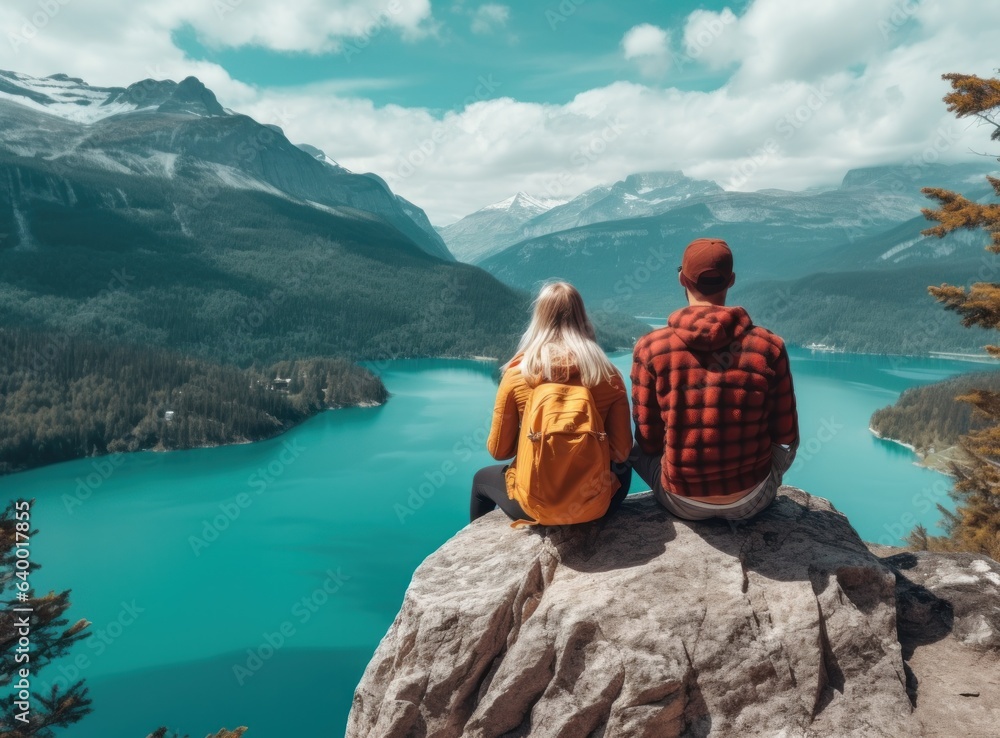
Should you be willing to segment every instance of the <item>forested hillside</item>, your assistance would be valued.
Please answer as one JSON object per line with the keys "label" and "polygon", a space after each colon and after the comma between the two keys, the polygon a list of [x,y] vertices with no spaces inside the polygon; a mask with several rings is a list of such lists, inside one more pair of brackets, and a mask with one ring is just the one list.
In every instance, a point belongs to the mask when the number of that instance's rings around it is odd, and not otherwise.
{"label": "forested hillside", "polygon": [[983,348],[992,338],[989,332],[981,329],[963,329],[927,296],[927,285],[953,279],[964,281],[968,273],[966,265],[945,262],[896,269],[891,272],[861,271],[824,272],[793,280],[740,285],[739,280],[730,294],[732,302],[745,305],[756,322],[778,332],[789,343],[800,345],[817,342],[849,351],[865,353],[926,355],[933,350],[983,354]]}
{"label": "forested hillside", "polygon": [[84,456],[147,449],[180,449],[269,438],[329,407],[385,402],[389,394],[377,376],[343,359],[314,359],[282,362],[272,367],[245,369],[188,357],[164,350],[83,340],[64,333],[0,329],[0,474]]}
{"label": "forested hillside", "polygon": [[1000,391],[1000,371],[964,374],[939,383],[905,390],[895,404],[878,410],[872,415],[871,426],[880,436],[910,444],[923,455],[932,449],[938,451],[956,444],[961,436],[988,426],[986,419],[981,415],[974,415],[972,405],[954,399],[977,389]]}
{"label": "forested hillside", "polygon": [[293,356],[332,355],[375,357],[434,355],[502,354],[512,343],[524,316],[526,298],[478,269],[431,257],[392,227],[359,214],[324,211],[267,192],[229,188],[219,191],[209,205],[200,204],[197,191],[176,182],[95,171],[74,173],[72,204],[41,196],[53,182],[48,164],[0,159],[0,171],[16,190],[0,186],[0,210],[7,209],[10,230],[30,229],[29,246],[10,244],[0,261],[0,315],[5,326],[65,327],[96,338],[152,344],[244,366]]}

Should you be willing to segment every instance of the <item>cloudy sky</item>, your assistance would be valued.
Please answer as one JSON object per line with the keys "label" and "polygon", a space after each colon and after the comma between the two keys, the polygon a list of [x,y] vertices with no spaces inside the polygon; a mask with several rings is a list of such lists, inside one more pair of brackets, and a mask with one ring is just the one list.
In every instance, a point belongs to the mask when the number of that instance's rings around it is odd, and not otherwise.
{"label": "cloudy sky", "polygon": [[64,72],[93,84],[124,86],[147,77],[180,79],[194,74],[214,90],[224,106],[282,127],[293,142],[314,144],[352,171],[375,171],[442,225],[520,190],[560,200],[639,171],[680,169],[690,176],[714,179],[727,189],[803,188],[836,184],[851,167],[914,161],[967,161],[987,148],[988,131],[972,123],[954,121],[940,100],[948,88],[939,75],[953,71],[995,75],[1000,4],[965,0],[740,0],[732,3],[642,0],[283,0],[6,0],[0,8],[0,68],[40,75]]}

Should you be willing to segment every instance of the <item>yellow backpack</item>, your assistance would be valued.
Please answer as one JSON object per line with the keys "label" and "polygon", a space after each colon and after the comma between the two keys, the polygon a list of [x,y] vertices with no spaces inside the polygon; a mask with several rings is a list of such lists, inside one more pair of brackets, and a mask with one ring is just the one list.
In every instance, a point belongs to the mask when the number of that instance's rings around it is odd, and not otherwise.
{"label": "yellow backpack", "polygon": [[533,520],[515,522],[523,524],[562,525],[592,521],[606,514],[612,495],[612,476],[610,468],[610,447],[603,421],[590,390],[583,386],[544,382],[533,389],[525,405],[516,455],[512,496]]}

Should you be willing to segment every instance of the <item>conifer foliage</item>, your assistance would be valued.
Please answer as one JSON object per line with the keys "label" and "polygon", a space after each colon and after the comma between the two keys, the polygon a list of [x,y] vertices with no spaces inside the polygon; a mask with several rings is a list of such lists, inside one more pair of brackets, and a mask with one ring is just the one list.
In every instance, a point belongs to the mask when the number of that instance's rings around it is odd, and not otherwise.
{"label": "conifer foliage", "polygon": [[[953,466],[957,479],[954,493],[958,506],[954,513],[942,509],[948,535],[944,537],[929,536],[926,530],[918,527],[910,537],[910,543],[918,547],[942,550],[972,550],[1000,560],[1000,392],[977,389],[956,398],[975,407],[976,415],[989,422],[961,439],[961,444],[974,460],[970,467]],[[974,202],[957,193],[937,188],[925,188],[923,192],[938,203],[937,209],[924,209],[924,216],[938,224],[925,230],[923,234],[941,237],[958,229],[983,229],[991,236],[986,251],[1000,255],[1000,204]],[[960,118],[973,117],[992,127],[991,140],[1000,142],[1000,79],[953,73],[942,76],[952,85],[952,91],[944,97],[950,111]],[[1000,283],[978,282],[967,288],[945,284],[928,288],[930,293],[949,310],[960,314],[963,325],[1000,330]],[[1000,198],[1000,178],[986,177],[996,194]],[[985,348],[993,356],[1000,357],[1000,346],[990,345]]]}
{"label": "conifer foliage", "polygon": [[[21,590],[16,586],[19,581],[30,582],[31,569],[37,568],[32,561],[26,569],[18,566],[18,542],[31,541],[37,531],[30,530],[30,501],[21,500],[10,502],[0,514],[0,635],[0,688],[13,692],[23,677],[28,682],[52,661],[65,655],[74,644],[87,636],[88,621],[80,619],[71,625],[65,615],[70,606],[69,591],[38,596],[32,587],[24,591],[25,600],[17,598]],[[46,695],[27,689],[29,710],[7,703],[0,719],[0,735],[4,738],[53,738],[56,728],[63,728],[77,722],[90,712],[90,702],[83,680],[64,688],[54,685]],[[27,660],[23,660],[24,648],[20,641],[23,630],[21,618],[27,618],[30,641]],[[26,522],[29,529],[26,535],[18,536],[19,524],[23,535]],[[29,668],[29,676],[25,678],[20,669]],[[19,713],[25,720],[17,719]]]}

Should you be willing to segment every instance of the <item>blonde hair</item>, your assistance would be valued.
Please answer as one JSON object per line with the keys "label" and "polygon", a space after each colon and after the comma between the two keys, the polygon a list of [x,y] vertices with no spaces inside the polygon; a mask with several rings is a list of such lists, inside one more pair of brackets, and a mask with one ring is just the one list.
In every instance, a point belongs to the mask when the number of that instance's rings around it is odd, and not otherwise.
{"label": "blonde hair", "polygon": [[[534,302],[531,322],[520,340],[515,356],[522,355],[520,368],[528,385],[533,387],[544,381],[567,381],[574,366],[579,372],[582,385],[592,387],[603,381],[614,379],[618,373],[596,341],[595,331],[586,313],[582,298],[576,288],[566,282],[553,282],[543,286]],[[513,359],[503,367],[504,371],[514,363]]]}

